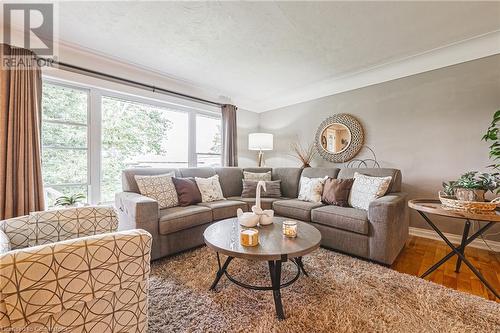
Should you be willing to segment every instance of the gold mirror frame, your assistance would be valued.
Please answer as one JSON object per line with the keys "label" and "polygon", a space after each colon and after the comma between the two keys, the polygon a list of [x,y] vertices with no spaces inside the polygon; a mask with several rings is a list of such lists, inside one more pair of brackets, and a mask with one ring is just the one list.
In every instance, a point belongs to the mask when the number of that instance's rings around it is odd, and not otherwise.
{"label": "gold mirror frame", "polygon": [[[315,146],[320,156],[326,160],[335,163],[342,163],[350,160],[357,155],[357,154],[362,147],[364,142],[364,134],[363,129],[359,121],[354,117],[348,114],[335,114],[322,122],[318,128],[315,138]],[[321,141],[321,137],[326,128],[336,123],[346,126],[350,132],[351,136],[349,144],[343,150],[338,153],[333,153],[323,148]]]}

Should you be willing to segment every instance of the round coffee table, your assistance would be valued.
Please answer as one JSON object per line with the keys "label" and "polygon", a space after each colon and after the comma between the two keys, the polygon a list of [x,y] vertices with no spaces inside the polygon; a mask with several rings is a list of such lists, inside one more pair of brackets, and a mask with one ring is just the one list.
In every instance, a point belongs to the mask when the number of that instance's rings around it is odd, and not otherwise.
{"label": "round coffee table", "polygon": [[[258,227],[259,233],[259,245],[252,247],[248,247],[240,245],[240,231],[246,228],[239,225],[236,217],[216,222],[208,227],[203,234],[206,245],[217,252],[218,270],[210,289],[214,291],[223,274],[232,282],[244,288],[256,290],[272,290],[273,294],[276,312],[278,319],[285,319],[281,298],[281,289],[290,285],[298,279],[301,273],[308,276],[302,263],[302,257],[320,247],[321,233],[314,226],[297,220],[298,233],[296,238],[286,238],[282,232],[282,222],[289,219],[276,217],[271,225]],[[271,286],[256,286],[247,284],[237,280],[228,273],[227,269],[230,263],[235,258],[239,258],[260,261],[267,261],[270,273]],[[281,283],[281,264],[289,260],[296,265],[297,271],[296,275],[288,281]],[[226,261],[222,265],[219,254],[227,255]]]}

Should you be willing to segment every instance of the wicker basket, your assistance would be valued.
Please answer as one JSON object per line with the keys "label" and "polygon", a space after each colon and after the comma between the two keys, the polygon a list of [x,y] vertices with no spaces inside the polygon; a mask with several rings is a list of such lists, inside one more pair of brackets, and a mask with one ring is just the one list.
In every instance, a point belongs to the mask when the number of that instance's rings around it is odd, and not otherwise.
{"label": "wicker basket", "polygon": [[448,208],[462,210],[478,212],[482,212],[491,211],[495,210],[498,204],[500,204],[500,197],[498,197],[493,200],[489,202],[462,201],[457,199],[455,196],[450,196],[439,190],[439,198],[443,206]]}

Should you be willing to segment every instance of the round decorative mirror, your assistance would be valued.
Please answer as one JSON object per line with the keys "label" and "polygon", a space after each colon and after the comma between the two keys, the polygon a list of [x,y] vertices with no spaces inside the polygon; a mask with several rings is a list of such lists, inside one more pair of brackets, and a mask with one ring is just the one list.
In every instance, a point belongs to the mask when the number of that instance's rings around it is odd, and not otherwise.
{"label": "round decorative mirror", "polygon": [[331,162],[342,163],[350,160],[357,154],[363,145],[364,135],[362,127],[358,120],[352,116],[347,114],[337,114],[328,118],[320,124],[316,133],[315,144],[319,154],[325,159]]}

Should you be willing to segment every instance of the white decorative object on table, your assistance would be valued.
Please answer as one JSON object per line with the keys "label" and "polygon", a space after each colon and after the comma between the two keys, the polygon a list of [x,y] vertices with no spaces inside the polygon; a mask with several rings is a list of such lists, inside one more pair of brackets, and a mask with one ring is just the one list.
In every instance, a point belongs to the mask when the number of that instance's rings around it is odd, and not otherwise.
{"label": "white decorative object on table", "polygon": [[251,208],[253,213],[258,216],[259,216],[259,224],[263,225],[267,225],[272,224],[274,215],[274,211],[272,210],[262,210],[261,205],[261,188],[263,188],[265,192],[266,190],[266,182],[264,181],[260,181],[257,183],[256,194],[256,204]]}
{"label": "white decorative object on table", "polygon": [[246,227],[254,227],[258,225],[260,217],[254,213],[250,212],[244,212],[241,208],[237,208],[237,215],[239,224]]}

